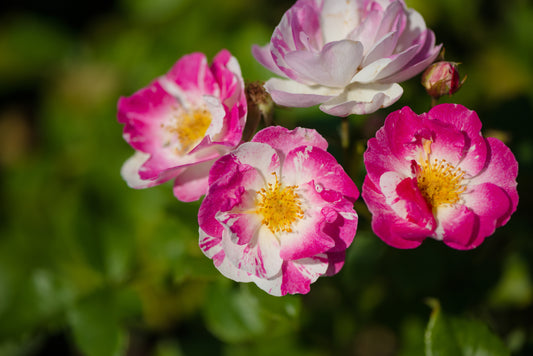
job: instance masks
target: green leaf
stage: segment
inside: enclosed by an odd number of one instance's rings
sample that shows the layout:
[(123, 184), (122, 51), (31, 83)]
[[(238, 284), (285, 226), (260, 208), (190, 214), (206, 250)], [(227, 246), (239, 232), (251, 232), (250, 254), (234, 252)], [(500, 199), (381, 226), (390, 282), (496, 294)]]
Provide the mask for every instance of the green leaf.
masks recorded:
[(417, 317), (409, 316), (402, 322), (401, 331), (401, 348), (399, 351), (398, 356), (402, 356), (423, 355), (425, 349), (424, 340), (422, 336), (424, 335), (425, 323), (422, 319)]
[(117, 304), (113, 295), (108, 291), (101, 291), (90, 296), (78, 302), (70, 311), (68, 316), (73, 332), (76, 344), (85, 356), (111, 356), (120, 355), (124, 345), (124, 335), (119, 325), (117, 311)]
[(285, 334), (290, 331), (295, 329), (294, 324), (295, 317), (299, 314), (300, 306), (300, 299), (296, 296), (272, 297), (252, 284), (240, 284), (236, 286), (228, 281), (222, 279), (220, 283), (213, 285), (208, 294), (208, 300), (205, 306), (205, 315), (206, 323), (210, 331), (223, 341), (234, 343), (248, 341), (254, 341), (258, 337), (274, 337)]
[(438, 300), (430, 300), (429, 303), (433, 310), (425, 334), (425, 348), (426, 356), (506, 356), (511, 354), (501, 340), (493, 333), (489, 329), (485, 324), (477, 320), (447, 316), (442, 313)]

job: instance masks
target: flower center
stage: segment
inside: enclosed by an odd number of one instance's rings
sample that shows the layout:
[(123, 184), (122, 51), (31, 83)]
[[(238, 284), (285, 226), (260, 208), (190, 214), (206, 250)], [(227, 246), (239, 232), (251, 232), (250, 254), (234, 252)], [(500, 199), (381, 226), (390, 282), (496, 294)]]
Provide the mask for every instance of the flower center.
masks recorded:
[(444, 205), (452, 205), (459, 201), (460, 195), (467, 189), (462, 183), (465, 172), (460, 169), (455, 167), (444, 160), (440, 160), (434, 159), (432, 162), (429, 157), (431, 140), (428, 144), (424, 143), (425, 157), (418, 162), (417, 183), (418, 187), (427, 203), (433, 208)]
[(301, 207), (301, 202), (296, 190), (299, 186), (283, 186), (279, 181), (276, 173), (273, 173), (276, 179), (274, 184), (268, 182), (268, 186), (257, 192), (257, 208), (256, 212), (263, 217), (262, 224), (267, 226), (273, 233), (277, 233), (281, 231), (286, 232), (292, 232), (292, 224), (303, 217), (304, 213)]
[(192, 111), (181, 113), (181, 115), (177, 116), (177, 122), (175, 126), (167, 127), (168, 131), (177, 138), (178, 143), (178, 147), (176, 147), (176, 154), (183, 154), (189, 152), (199, 140), (203, 138), (211, 123), (212, 117), (211, 113), (205, 109), (197, 109)]

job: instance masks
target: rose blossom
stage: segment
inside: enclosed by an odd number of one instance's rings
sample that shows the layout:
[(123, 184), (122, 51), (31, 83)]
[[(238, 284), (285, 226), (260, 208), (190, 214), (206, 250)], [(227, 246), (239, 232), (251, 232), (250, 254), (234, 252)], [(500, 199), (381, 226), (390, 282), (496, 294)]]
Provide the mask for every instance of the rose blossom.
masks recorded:
[(400, 98), (404, 90), (396, 83), (404, 81), (420, 73), (438, 56), (441, 46), (435, 46), (435, 34), (427, 28), (421, 15), (412, 9), (407, 9), (403, 0), (298, 0), (285, 14), (274, 32), (270, 43), (264, 47), (254, 46), (252, 50), (255, 58), (269, 70), (287, 79), (271, 78), (264, 86), (278, 105), (297, 107), (307, 107), (319, 104), (322, 111), (335, 116), (370, 113), (392, 104)]
[(209, 190), (199, 209), (200, 247), (206, 256), (212, 258), (217, 269), (226, 277), (241, 282), (253, 282), (272, 295), (280, 295), (309, 292), (310, 286), (319, 276), (337, 274), (344, 262), (345, 250), (351, 243), (356, 232), (358, 217), (352, 206), (359, 194), (355, 185), (336, 161), (326, 150), (327, 142), (315, 130), (298, 128), (292, 131), (282, 127), (269, 127), (257, 133), (251, 142), (245, 143), (215, 162), (209, 174)]
[(208, 172), (215, 159), (228, 152), (240, 143), (245, 121), (247, 109), (243, 82), (238, 62), (226, 49), (218, 53), (209, 68), (205, 55), (198, 53), (189, 54), (179, 59), (167, 74), (154, 80), (150, 85), (138, 91), (129, 97), (121, 97), (118, 103), (118, 121), (125, 124), (123, 137), (137, 151), (122, 167), (121, 174), (131, 188), (144, 188), (154, 186), (174, 178), (174, 194), (180, 201), (194, 201), (207, 192)]
[(363, 187), (363, 197), (372, 215), (372, 227), (375, 233), (389, 245), (399, 248), (415, 248), (427, 237), (441, 240), (450, 247), (458, 249), (471, 249), (478, 246), (499, 227), (505, 224), (517, 207), (518, 199), (516, 178), (518, 171), (518, 164), (510, 149), (497, 139), (480, 135), (481, 123), (476, 113), (460, 105), (442, 104), (434, 107), (427, 114), (417, 115), (408, 107), (392, 113), (387, 118), (384, 125), (368, 143), (368, 148), (364, 155), (367, 172)]

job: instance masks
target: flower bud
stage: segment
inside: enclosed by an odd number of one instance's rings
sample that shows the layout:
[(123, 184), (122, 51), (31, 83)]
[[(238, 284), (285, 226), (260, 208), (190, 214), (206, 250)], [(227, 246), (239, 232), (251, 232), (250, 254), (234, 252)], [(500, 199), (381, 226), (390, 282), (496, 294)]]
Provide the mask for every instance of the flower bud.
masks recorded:
[(246, 83), (245, 91), (247, 99), (248, 113), (246, 125), (243, 134), (243, 141), (249, 141), (256, 132), (262, 118), (265, 126), (271, 126), (273, 119), (273, 114), (274, 104), (269, 93), (267, 93), (264, 87), (264, 82), (254, 82)]
[(451, 95), (459, 90), (466, 78), (466, 75), (461, 81), (457, 69), (458, 63), (444, 61), (440, 61), (433, 64), (428, 67), (423, 74), (421, 82), (430, 96), (437, 99), (446, 94)]

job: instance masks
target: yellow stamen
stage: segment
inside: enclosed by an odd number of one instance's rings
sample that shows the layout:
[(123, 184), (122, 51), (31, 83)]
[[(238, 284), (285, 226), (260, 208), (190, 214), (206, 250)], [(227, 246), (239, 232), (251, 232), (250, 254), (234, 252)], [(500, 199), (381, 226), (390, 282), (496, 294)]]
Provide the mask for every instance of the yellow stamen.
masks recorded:
[(460, 200), (460, 195), (467, 189), (462, 183), (465, 173), (459, 168), (457, 168), (443, 160), (430, 160), (431, 146), (432, 141), (428, 140), (424, 140), (423, 144), (425, 155), (418, 161), (417, 183), (418, 187), (427, 203), (433, 208), (446, 205), (452, 205), (456, 203)]
[(212, 119), (211, 113), (205, 109), (198, 109), (190, 112), (185, 112), (176, 117), (177, 121), (175, 126), (164, 126), (172, 135), (175, 135), (179, 143), (179, 147), (176, 147), (176, 154), (184, 154), (191, 150), (204, 136), (211, 123)]
[(276, 180), (274, 184), (268, 182), (268, 186), (257, 192), (256, 212), (263, 217), (262, 224), (268, 227), (272, 233), (285, 232), (292, 232), (292, 224), (303, 217), (304, 213), (301, 207), (301, 202), (296, 190), (298, 187), (297, 185), (284, 187), (279, 181), (276, 173), (273, 173)]

